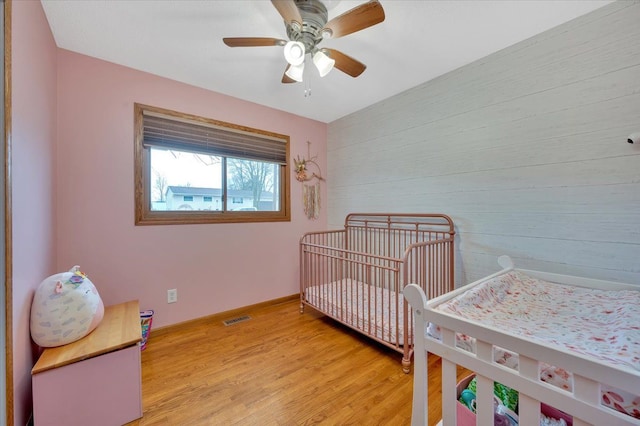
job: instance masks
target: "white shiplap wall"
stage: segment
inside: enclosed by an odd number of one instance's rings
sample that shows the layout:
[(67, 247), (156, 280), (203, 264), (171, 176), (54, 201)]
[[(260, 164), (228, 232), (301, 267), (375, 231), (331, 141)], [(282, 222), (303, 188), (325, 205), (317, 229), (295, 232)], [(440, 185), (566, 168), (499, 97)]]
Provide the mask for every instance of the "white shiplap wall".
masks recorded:
[(329, 124), (327, 189), (328, 222), (332, 228), (340, 227), (348, 212), (441, 212), (452, 216), (457, 226), (456, 284), (468, 283), (497, 270), (496, 257), (508, 253), (519, 267), (640, 284), (640, 144), (627, 144), (627, 135), (640, 131), (640, 1), (617, 2)]

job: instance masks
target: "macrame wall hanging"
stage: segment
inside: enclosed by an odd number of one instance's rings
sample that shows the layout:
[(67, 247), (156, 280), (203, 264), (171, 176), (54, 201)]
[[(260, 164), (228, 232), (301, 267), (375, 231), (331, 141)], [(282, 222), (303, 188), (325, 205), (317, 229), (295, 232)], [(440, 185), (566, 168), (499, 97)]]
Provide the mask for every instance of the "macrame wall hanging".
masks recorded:
[[(318, 219), (320, 211), (320, 181), (325, 180), (321, 175), (319, 166), (315, 161), (315, 157), (310, 157), (310, 142), (307, 140), (308, 150), (307, 158), (296, 157), (294, 160), (296, 171), (296, 179), (303, 184), (303, 203), (305, 215), (310, 219)], [(310, 164), (316, 168), (318, 173), (309, 170)]]

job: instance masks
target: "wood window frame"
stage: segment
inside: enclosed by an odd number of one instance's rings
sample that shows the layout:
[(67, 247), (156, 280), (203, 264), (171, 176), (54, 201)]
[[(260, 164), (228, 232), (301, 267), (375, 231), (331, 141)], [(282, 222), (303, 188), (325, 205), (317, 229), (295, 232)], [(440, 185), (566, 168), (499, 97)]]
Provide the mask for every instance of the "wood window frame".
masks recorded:
[[(279, 222), (291, 220), (290, 195), (290, 136), (211, 119), (156, 107), (135, 103), (134, 108), (134, 191), (135, 225), (166, 225), (189, 224), (232, 223), (257, 222)], [(173, 118), (177, 121), (184, 121), (221, 128), (233, 132), (261, 137), (281, 139), (286, 143), (285, 149), (286, 153), (284, 162), (279, 167), (279, 178), (280, 210), (276, 211), (160, 211), (151, 209), (151, 184), (150, 149), (144, 146), (144, 112)], [(223, 193), (227, 191), (223, 182)]]

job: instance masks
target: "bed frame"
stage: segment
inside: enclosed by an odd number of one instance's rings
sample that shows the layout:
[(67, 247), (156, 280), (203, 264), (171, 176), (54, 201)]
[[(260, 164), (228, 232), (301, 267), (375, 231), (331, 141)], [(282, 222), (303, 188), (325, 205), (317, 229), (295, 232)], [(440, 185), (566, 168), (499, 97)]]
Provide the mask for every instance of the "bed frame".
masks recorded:
[(344, 229), (338, 230), (306, 233), (300, 240), (300, 313), (304, 312), (304, 307), (308, 306), (403, 354), (402, 364), (404, 373), (409, 373), (413, 346), (413, 322), (408, 304), (402, 296), (403, 288), (410, 283), (416, 283), (431, 298), (454, 289), (454, 224), (448, 216), (440, 214), (398, 214), (388, 213), (360, 214), (354, 213), (346, 216)]
[[(416, 336), (425, 336), (415, 340), (415, 354), (412, 426), (426, 425), (428, 418), (428, 386), (426, 360), (428, 352), (442, 357), (442, 425), (448, 426), (457, 424), (456, 366), (462, 366), (476, 373), (477, 381), (477, 425), (493, 425), (493, 382), (498, 382), (519, 391), (519, 424), (526, 426), (540, 425), (540, 406), (541, 402), (563, 411), (573, 416), (573, 425), (640, 425), (640, 420), (601, 405), (600, 383), (607, 383), (619, 389), (636, 395), (640, 394), (640, 372), (630, 367), (610, 366), (596, 360), (549, 347), (434, 310), (433, 307), (465, 291), (471, 287), (513, 269), (513, 263), (506, 255), (498, 260), (504, 270), (437, 298), (428, 301), (420, 286), (409, 285), (404, 293), (414, 313)], [(639, 286), (526, 270), (519, 270), (527, 275), (553, 282), (584, 287), (617, 290), (629, 289), (640, 290)], [(539, 380), (539, 367), (541, 361), (573, 373), (573, 391), (569, 392)], [(519, 371), (502, 366), (492, 361), (494, 345), (519, 354)], [(455, 342), (455, 332), (476, 338), (476, 354), (457, 348)], [(437, 340), (424, 333), (429, 323), (438, 324), (442, 332), (442, 340)]]

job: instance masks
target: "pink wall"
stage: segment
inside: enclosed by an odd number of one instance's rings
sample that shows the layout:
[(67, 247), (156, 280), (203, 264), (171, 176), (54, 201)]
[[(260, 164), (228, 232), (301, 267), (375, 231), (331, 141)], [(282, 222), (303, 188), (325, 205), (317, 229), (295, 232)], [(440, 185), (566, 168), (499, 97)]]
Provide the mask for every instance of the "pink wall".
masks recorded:
[[(302, 185), (292, 178), (292, 222), (271, 223), (152, 226), (134, 226), (133, 161), (133, 106), (136, 102), (290, 135), (292, 157), (307, 154), (307, 140), (312, 141), (312, 151), (318, 153), (320, 166), (326, 171), (326, 124), (265, 107), (60, 49), (58, 56), (58, 124), (57, 247), (57, 268), (63, 271), (77, 263), (88, 273), (107, 305), (138, 298), (142, 309), (155, 309), (154, 326), (159, 327), (293, 294), (298, 292), (298, 241), (303, 232), (326, 228), (326, 205), (319, 220), (310, 220), (302, 213)], [(169, 288), (178, 288), (178, 302), (170, 305), (165, 302)]]
[(29, 323), (30, 306), (34, 290), (44, 278), (55, 272), (55, 205), (56, 183), (55, 175), (56, 121), (56, 72), (57, 50), (40, 2), (14, 1), (12, 19), (12, 147), (11, 162), (12, 166), (13, 300), (13, 340), (14, 424), (25, 425), (31, 410), (31, 369), (35, 361), (35, 351), (30, 338)]
[[(307, 154), (307, 139), (313, 142), (312, 149), (322, 169), (326, 171), (326, 124), (257, 105), (56, 48), (40, 3), (14, 1), (12, 20), (12, 95), (13, 293), (13, 337), (14, 425), (25, 425), (31, 410), (31, 370), (37, 354), (30, 338), (29, 315), (33, 291), (46, 276), (78, 264), (89, 274), (107, 305), (138, 298), (143, 309), (155, 308), (154, 326), (159, 327), (296, 293), (298, 289), (298, 240), (303, 232), (326, 228), (326, 204), (318, 221), (307, 220), (302, 211), (301, 185), (292, 178), (292, 222), (282, 223), (228, 224), (135, 227), (133, 201), (133, 103), (138, 102), (290, 135), (292, 157)], [(166, 304), (166, 290), (170, 288), (178, 288), (179, 302), (171, 305)]]

